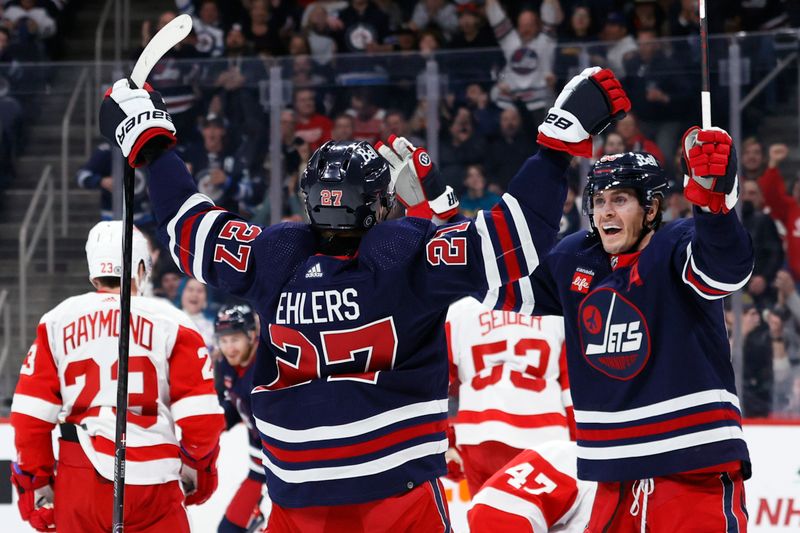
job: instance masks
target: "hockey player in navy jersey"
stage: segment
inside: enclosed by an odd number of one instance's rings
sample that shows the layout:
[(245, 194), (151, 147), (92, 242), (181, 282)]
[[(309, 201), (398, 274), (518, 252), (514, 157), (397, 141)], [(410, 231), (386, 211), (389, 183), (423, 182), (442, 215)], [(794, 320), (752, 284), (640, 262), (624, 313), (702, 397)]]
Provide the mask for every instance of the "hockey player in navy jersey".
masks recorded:
[(749, 458), (741, 427), (741, 419), (724, 320), (722, 298), (745, 285), (753, 267), (753, 246), (734, 209), (738, 193), (735, 149), (727, 132), (692, 128), (684, 135), (685, 195), (694, 205), (693, 217), (659, 228), (667, 181), (655, 158), (649, 153), (629, 153), (603, 156), (591, 169), (583, 198), (592, 229), (566, 237), (545, 257), (532, 277), (535, 313), (564, 315), (565, 319), (569, 375), (577, 425), (578, 477), (599, 482), (588, 532), (646, 530), (653, 532), (694, 531), (746, 531), (743, 480), (749, 477)]
[[(402, 168), (394, 168), (366, 142), (326, 143), (312, 155), (301, 182), (309, 224), (286, 223), (261, 229), (216, 206), (199, 192), (181, 160), (168, 147), (175, 142), (174, 130), (159, 95), (149, 89), (131, 89), (127, 80), (118, 80), (103, 102), (99, 119), (104, 136), (117, 142), (132, 165), (150, 164), (149, 188), (162, 238), (176, 264), (188, 275), (250, 301), (263, 320), (251, 398), (254, 417), (261, 436), (268, 489), (273, 504), (268, 531), (451, 531), (440, 478), (445, 472), (448, 366), (443, 324), (449, 304), (467, 295), (493, 302), (506, 285), (531, 274), (554, 244), (566, 191), (564, 174), (572, 154), (590, 155), (592, 136), (631, 108), (628, 99), (611, 72), (594, 67), (573, 78), (555, 103), (562, 116), (547, 116), (548, 131), (538, 136), (542, 149), (525, 163), (496, 207), (472, 219), (438, 227), (422, 217), (385, 221), (394, 203), (394, 175), (399, 198), (412, 207), (421, 198), (439, 218), (447, 219), (456, 208), (455, 196), (437, 180), (437, 172), (424, 148), (399, 154)], [(507, 293), (522, 299), (530, 288), (530, 283)]]
[(258, 320), (250, 305), (241, 303), (226, 305), (218, 312), (215, 322), (215, 340), (222, 357), (215, 367), (215, 380), (218, 394), (225, 413), (226, 429), (230, 429), (239, 423), (244, 423), (248, 430), (250, 461), (248, 474), (233, 497), (218, 528), (218, 533), (242, 533), (254, 530), (264, 519), (260, 511), (260, 506), (265, 479), (262, 463), (261, 443), (252, 413), (250, 395), (252, 388), (258, 342)]

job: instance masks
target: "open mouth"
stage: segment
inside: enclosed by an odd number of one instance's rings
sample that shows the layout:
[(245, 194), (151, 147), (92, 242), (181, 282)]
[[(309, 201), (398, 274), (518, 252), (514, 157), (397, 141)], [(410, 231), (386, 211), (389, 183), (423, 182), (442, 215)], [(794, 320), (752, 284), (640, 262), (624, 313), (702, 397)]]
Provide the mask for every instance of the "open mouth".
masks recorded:
[(606, 225), (602, 227), (603, 232), (607, 235), (612, 236), (617, 234), (621, 232), (622, 230), (619, 226), (613, 225)]

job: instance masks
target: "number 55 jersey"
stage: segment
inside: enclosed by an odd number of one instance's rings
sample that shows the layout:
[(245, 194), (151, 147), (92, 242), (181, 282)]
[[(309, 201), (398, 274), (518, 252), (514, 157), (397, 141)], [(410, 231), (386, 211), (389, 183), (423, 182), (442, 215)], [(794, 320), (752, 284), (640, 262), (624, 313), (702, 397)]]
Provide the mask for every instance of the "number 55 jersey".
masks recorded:
[[(251, 398), (254, 417), (261, 437), (269, 497), (281, 507), (297, 508), (370, 502), (398, 495), (445, 474), (448, 367), (444, 327), (448, 305), (468, 295), (491, 302), (521, 300), (532, 295), (528, 276), (554, 243), (566, 186), (563, 176), (568, 160), (544, 151), (526, 161), (498, 206), (471, 219), (438, 227), (419, 217), (390, 220), (373, 227), (361, 238), (356, 255), (345, 257), (318, 254), (321, 236), (305, 224), (282, 223), (263, 229), (219, 208), (197, 190), (183, 163), (170, 151), (150, 165), (150, 193), (160, 225), (160, 236), (177, 264), (189, 275), (250, 301), (261, 317), (262, 326)], [(516, 290), (504, 292), (501, 287), (524, 277)]]
[[(52, 475), (54, 462), (51, 433), (56, 423), (69, 424), (89, 461), (104, 478), (113, 481), (120, 314), (120, 294), (93, 292), (67, 299), (43, 316), (37, 328), (37, 336), (23, 364), (13, 400), (11, 416), (20, 469), (35, 475)], [(155, 485), (179, 479), (181, 463), (178, 446), (183, 446), (192, 456), (203, 457), (214, 448), (224, 427), (224, 417), (215, 392), (212, 365), (202, 338), (185, 314), (162, 299), (131, 297), (126, 483), (134, 485)], [(182, 438), (180, 443), (175, 434), (175, 424), (181, 428)]]

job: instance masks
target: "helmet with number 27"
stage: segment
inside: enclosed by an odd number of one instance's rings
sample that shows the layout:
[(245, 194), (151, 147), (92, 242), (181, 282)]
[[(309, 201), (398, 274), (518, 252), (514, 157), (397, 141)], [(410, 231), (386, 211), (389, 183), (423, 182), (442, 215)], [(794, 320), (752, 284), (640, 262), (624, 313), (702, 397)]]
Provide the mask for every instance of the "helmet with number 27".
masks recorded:
[(328, 141), (312, 155), (301, 179), (300, 186), (309, 223), (317, 230), (346, 230), (358, 232), (366, 231), (384, 219), (395, 203), (388, 163), (367, 141), (348, 141), (338, 142)]

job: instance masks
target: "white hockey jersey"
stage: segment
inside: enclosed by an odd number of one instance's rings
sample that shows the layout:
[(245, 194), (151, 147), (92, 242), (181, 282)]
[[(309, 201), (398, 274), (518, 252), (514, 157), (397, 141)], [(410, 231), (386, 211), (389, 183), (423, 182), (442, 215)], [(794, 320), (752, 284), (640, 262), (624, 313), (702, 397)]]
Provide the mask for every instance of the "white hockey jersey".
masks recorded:
[(532, 317), (510, 312), (489, 309), (473, 298), (465, 298), (452, 305), (449, 310), (446, 325), (451, 366), (451, 381), (458, 380), (459, 409), (454, 424), (457, 445), (475, 445), (489, 440), (501, 442), (524, 450), (542, 442), (557, 439), (569, 440), (571, 423), (574, 419), (565, 364), (563, 319), (554, 316)]
[(522, 452), (500, 471), (493, 475), (473, 498), (473, 506), (468, 515), (470, 533), (544, 533), (551, 531), (582, 533), (589, 521), (596, 491), (596, 482), (577, 480), (577, 444), (567, 441), (551, 441)]
[[(23, 364), (13, 401), (11, 417), (20, 468), (33, 474), (51, 474), (54, 460), (50, 433), (57, 423), (75, 424), (80, 446), (97, 471), (108, 480), (113, 480), (120, 302), (118, 293), (92, 292), (67, 299), (42, 317), (37, 329), (37, 336)], [(215, 392), (212, 364), (202, 338), (186, 315), (162, 299), (131, 297), (131, 308), (126, 484), (151, 485), (179, 479), (181, 445), (193, 457), (200, 458), (212, 451), (224, 426), (224, 417)], [(175, 434), (175, 424), (181, 427), (182, 438), (180, 444)]]

